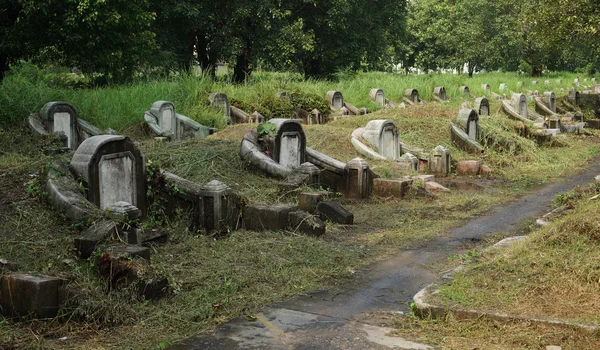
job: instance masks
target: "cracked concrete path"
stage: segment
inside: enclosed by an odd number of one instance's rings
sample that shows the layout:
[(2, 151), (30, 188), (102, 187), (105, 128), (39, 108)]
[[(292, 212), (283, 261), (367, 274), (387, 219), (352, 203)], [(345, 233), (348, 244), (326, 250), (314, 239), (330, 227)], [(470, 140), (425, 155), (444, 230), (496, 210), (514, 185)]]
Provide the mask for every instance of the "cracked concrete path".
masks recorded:
[(354, 284), (342, 293), (335, 294), (328, 291), (322, 291), (299, 297), (289, 301), (274, 304), (267, 308), (253, 320), (240, 317), (222, 325), (212, 334), (193, 337), (170, 349), (413, 349), (431, 349), (430, 345), (416, 343), (388, 335), (391, 329), (379, 326), (373, 315), (397, 314), (410, 312), (410, 301), (418, 291), (439, 278), (440, 271), (433, 271), (430, 266), (446, 261), (449, 255), (463, 252), (463, 244), (479, 241), (487, 234), (502, 232), (506, 234), (516, 233), (524, 221), (538, 217), (547, 212), (556, 194), (570, 190), (575, 186), (582, 186), (593, 182), (596, 175), (600, 174), (600, 157), (596, 157), (579, 174), (537, 187), (528, 194), (520, 197), (510, 203), (497, 206), (482, 216), (471, 219), (462, 226), (451, 230), (448, 235), (425, 241), (419, 248), (401, 251), (387, 260), (376, 263), (358, 272)]

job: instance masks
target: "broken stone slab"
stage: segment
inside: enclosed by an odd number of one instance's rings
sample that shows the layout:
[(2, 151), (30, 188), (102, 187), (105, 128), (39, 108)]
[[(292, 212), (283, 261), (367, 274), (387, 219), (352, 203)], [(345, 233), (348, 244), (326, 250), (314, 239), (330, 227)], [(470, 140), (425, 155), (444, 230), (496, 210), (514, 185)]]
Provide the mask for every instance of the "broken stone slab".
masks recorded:
[(290, 228), (295, 232), (299, 232), (307, 235), (314, 236), (320, 236), (324, 234), (326, 230), (326, 227), (324, 222), (316, 216), (302, 210), (298, 210), (289, 213), (288, 219)]
[(413, 182), (413, 180), (407, 179), (386, 179), (378, 178), (373, 180), (373, 186), (375, 195), (381, 197), (385, 198), (392, 197), (400, 199), (404, 197), (408, 191), (409, 187)]
[(457, 174), (463, 176), (474, 176), (478, 174), (480, 169), (480, 162), (476, 160), (463, 160), (458, 162), (457, 169)]
[(491, 175), (493, 171), (492, 168), (486, 165), (481, 165), (479, 170), (479, 174), (483, 176), (487, 176)]
[(15, 316), (41, 318), (52, 318), (56, 316), (58, 312), (60, 304), (60, 289), (63, 283), (62, 279), (46, 276), (34, 276), (26, 274), (11, 274), (0, 277), (0, 303), (2, 314), (6, 316)]
[(271, 205), (261, 204), (256, 204), (252, 205), (246, 205), (243, 210), (244, 227), (248, 230), (255, 231), (266, 231), (264, 230), (276, 231), (286, 229), (289, 225), (289, 213), (298, 210), (298, 206), (294, 204), (275, 204)]
[(411, 153), (407, 152), (400, 156), (397, 160), (396, 166), (401, 169), (408, 170), (408, 171), (419, 172), (420, 168), (420, 162), (418, 158), (414, 155)]
[(423, 174), (421, 175), (414, 176), (411, 178), (415, 181), (421, 181), (424, 183), (425, 183), (436, 180), (434, 175), (427, 174)]
[(299, 196), (299, 207), (300, 209), (310, 213), (315, 213), (317, 205), (322, 201), (327, 193), (325, 192), (302, 192)]
[(98, 246), (116, 233), (116, 226), (113, 221), (104, 220), (95, 223), (87, 229), (85, 233), (74, 240), (75, 249), (80, 257), (86, 259), (90, 257)]
[(425, 189), (429, 191), (436, 192), (441, 192), (439, 191), (448, 192), (451, 190), (434, 181), (429, 181), (425, 183)]
[(136, 258), (140, 258), (144, 259), (148, 261), (150, 260), (150, 248), (136, 245), (124, 244), (120, 244), (118, 245), (113, 245), (106, 248), (106, 252), (110, 254), (114, 259), (124, 256), (131, 259)]
[(351, 212), (344, 208), (339, 204), (335, 202), (331, 201), (321, 201), (317, 206), (317, 210), (322, 220), (328, 220), (335, 223), (346, 225), (352, 225), (354, 222), (354, 216)]

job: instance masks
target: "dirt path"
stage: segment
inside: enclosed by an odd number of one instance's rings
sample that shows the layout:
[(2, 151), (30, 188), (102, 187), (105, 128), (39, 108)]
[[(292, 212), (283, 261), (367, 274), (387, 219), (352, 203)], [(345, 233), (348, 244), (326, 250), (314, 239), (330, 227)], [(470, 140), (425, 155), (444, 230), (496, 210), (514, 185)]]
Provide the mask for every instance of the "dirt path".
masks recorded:
[(327, 291), (318, 292), (289, 301), (275, 304), (267, 308), (253, 320), (240, 317), (221, 326), (211, 335), (191, 338), (171, 349), (391, 349), (427, 349), (427, 345), (414, 343), (395, 337), (385, 336), (391, 330), (378, 325), (381, 315), (407, 313), (413, 296), (421, 289), (438, 278), (441, 271), (434, 271), (429, 267), (445, 261), (449, 255), (464, 252), (465, 243), (477, 242), (487, 234), (502, 232), (506, 234), (516, 233), (524, 221), (538, 217), (548, 211), (551, 203), (557, 193), (569, 191), (575, 186), (583, 186), (593, 181), (595, 176), (600, 174), (600, 157), (596, 157), (580, 174), (569, 177), (560, 182), (549, 183), (535, 188), (530, 194), (522, 196), (511, 203), (494, 208), (484, 216), (472, 219), (460, 227), (453, 229), (448, 235), (427, 241), (418, 249), (402, 251), (389, 259), (373, 265), (359, 272), (354, 284), (341, 294), (333, 294)]

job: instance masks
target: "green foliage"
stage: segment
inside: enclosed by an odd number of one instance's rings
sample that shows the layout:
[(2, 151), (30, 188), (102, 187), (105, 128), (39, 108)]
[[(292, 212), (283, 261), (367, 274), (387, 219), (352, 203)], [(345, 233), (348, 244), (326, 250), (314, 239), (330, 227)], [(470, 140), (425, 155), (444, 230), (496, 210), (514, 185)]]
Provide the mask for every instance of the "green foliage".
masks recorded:
[(313, 93), (298, 91), (293, 91), (290, 95), (290, 99), (293, 106), (298, 109), (303, 109), (310, 112), (314, 109), (316, 109), (320, 111), (322, 115), (329, 115), (329, 103), (322, 95), (318, 95)]
[(272, 138), (276, 136), (277, 135), (276, 131), (276, 127), (273, 123), (269, 122), (263, 122), (258, 124), (257, 128), (258, 136), (259, 134), (259, 139)]

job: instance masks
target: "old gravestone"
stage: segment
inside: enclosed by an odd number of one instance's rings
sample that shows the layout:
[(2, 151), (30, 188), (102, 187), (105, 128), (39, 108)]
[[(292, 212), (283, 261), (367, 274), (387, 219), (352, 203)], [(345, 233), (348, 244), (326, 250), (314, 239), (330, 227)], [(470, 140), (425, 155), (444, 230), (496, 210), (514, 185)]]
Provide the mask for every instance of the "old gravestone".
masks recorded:
[(344, 108), (344, 101), (342, 93), (338, 91), (328, 91), (327, 94), (327, 100), (329, 101), (331, 108), (335, 110), (340, 110), (343, 106)]
[(543, 93), (544, 102), (553, 113), (556, 113), (556, 98), (554, 92), (547, 92), (549, 91)]
[(444, 86), (437, 86), (439, 87), (435, 87), (433, 91), (434, 96), (436, 96), (439, 100), (444, 101), (445, 101), (447, 97), (446, 94), (446, 90)]
[(371, 99), (377, 103), (378, 105), (383, 107), (386, 104), (384, 92), (382, 89), (374, 88), (375, 89), (371, 89), (370, 94), (369, 93)]
[(481, 97), (476, 99), (474, 105), (475, 105), (475, 109), (478, 113), (479, 115), (488, 116), (490, 115), (490, 111), (489, 102), (487, 98), (485, 97)]
[(215, 129), (204, 126), (193, 120), (185, 116), (176, 113), (175, 107), (173, 103), (169, 101), (155, 101), (150, 110), (146, 112), (144, 116), (146, 123), (155, 134), (161, 136), (165, 136), (177, 140), (188, 138), (204, 138), (214, 133)]
[(580, 104), (580, 93), (573, 88), (571, 88), (568, 93), (568, 101), (573, 104), (577, 106)]
[(460, 85), (459, 90), (463, 95), (465, 98), (469, 98), (471, 97), (470, 92), (470, 90), (468, 86), (461, 86)]
[(507, 84), (505, 83), (503, 83), (499, 85), (499, 91), (501, 92), (505, 92), (503, 91), (507, 88)]
[(489, 84), (482, 84), (481, 87), (483, 91), (486, 95), (491, 93), (491, 88)]
[(347, 197), (357, 199), (370, 197), (369, 196), (371, 192), (373, 179), (371, 171), (367, 162), (360, 158), (354, 158), (346, 164), (344, 171), (344, 177), (346, 180), (345, 189)]
[(230, 187), (223, 183), (217, 180), (213, 180), (201, 187), (201, 201), (200, 206), (202, 226), (207, 232), (228, 232), (237, 229), (238, 220), (240, 212), (239, 198), (235, 195)]
[(460, 109), (457, 119), (457, 123), (466, 133), (471, 140), (476, 141), (479, 139), (479, 133), (480, 133), (478, 121), (478, 114), (475, 110), (467, 109)]
[(512, 97), (511, 101), (514, 109), (516, 110), (518, 114), (525, 118), (528, 118), (528, 108), (527, 97), (523, 94), (513, 94)]
[(69, 149), (76, 149), (79, 142), (77, 130), (77, 114), (71, 104), (67, 102), (57, 101), (46, 103), (40, 111), (40, 118), (45, 127), (51, 134), (62, 135), (66, 137), (62, 146)]
[(288, 119), (276, 118), (269, 121), (275, 125), (277, 134), (274, 140), (271, 156), (274, 160), (283, 166), (291, 169), (300, 167), (306, 160), (306, 138), (300, 122), (296, 120)]
[(446, 176), (450, 173), (451, 157), (450, 151), (446, 148), (440, 145), (436, 147), (432, 150), (430, 154), (429, 165), (430, 170), (437, 176)]
[(209, 94), (209, 100), (212, 106), (217, 108), (222, 111), (223, 115), (229, 125), (232, 121), (231, 117), (230, 104), (227, 95), (221, 92), (215, 92)]
[(141, 212), (142, 218), (146, 216), (146, 200), (145, 161), (143, 155), (128, 137), (115, 135), (102, 135), (89, 138), (82, 142), (72, 158), (70, 165), (71, 171), (87, 185), (87, 199), (102, 210), (106, 210), (120, 202), (128, 203), (138, 208)]
[(175, 108), (172, 102), (166, 101), (157, 101), (153, 103), (149, 113), (154, 119), (159, 128), (160, 134), (165, 135), (171, 134), (175, 134), (176, 122), (176, 117)]
[(375, 148), (378, 153), (388, 159), (397, 160), (400, 156), (400, 147), (398, 135), (398, 130), (395, 124), (392, 120), (371, 120), (366, 125), (362, 134), (362, 138)]
[(412, 104), (416, 104), (420, 102), (419, 94), (417, 89), (410, 88), (405, 90), (404, 97), (405, 101), (406, 101)]

